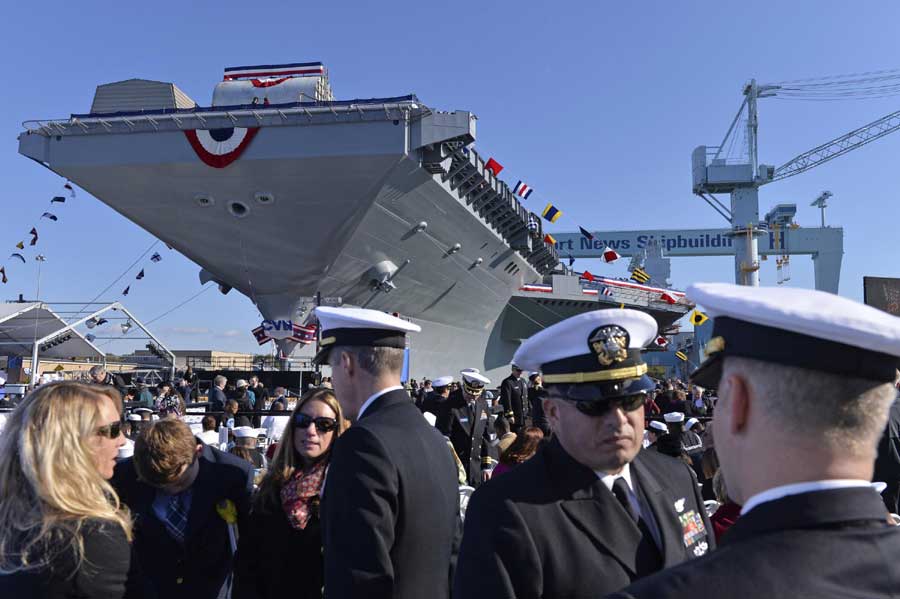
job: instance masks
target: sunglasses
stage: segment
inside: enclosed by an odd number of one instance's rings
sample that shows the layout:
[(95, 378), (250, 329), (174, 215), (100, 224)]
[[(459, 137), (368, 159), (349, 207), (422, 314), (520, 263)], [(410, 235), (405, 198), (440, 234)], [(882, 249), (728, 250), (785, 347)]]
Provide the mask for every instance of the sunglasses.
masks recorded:
[(119, 437), (122, 431), (122, 427), (123, 425), (121, 421), (118, 421), (107, 425), (97, 428), (96, 433), (98, 436), (110, 439), (115, 439)]
[(308, 428), (310, 424), (314, 424), (316, 429), (320, 433), (331, 432), (337, 428), (337, 422), (335, 419), (327, 417), (311, 417), (305, 414), (300, 413), (295, 415), (294, 420), (294, 427), (304, 429)]
[(636, 394), (607, 399), (596, 400), (578, 401), (562, 398), (569, 402), (574, 403), (577, 410), (586, 415), (591, 416), (600, 416), (605, 414), (615, 408), (620, 408), (625, 412), (631, 412), (643, 406), (645, 401), (645, 393)]

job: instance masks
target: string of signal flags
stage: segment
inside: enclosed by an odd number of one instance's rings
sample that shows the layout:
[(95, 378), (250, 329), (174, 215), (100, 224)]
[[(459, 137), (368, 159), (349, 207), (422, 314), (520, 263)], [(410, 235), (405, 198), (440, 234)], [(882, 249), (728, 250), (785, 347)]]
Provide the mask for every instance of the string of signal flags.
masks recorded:
[[(26, 256), (30, 249), (38, 245), (40, 237), (37, 225), (33, 225), (28, 234), (30, 239), (24, 238), (16, 243), (14, 247), (16, 251), (12, 252), (0, 266), (0, 283), (9, 284), (12, 268), (19, 263), (27, 264)], [(45, 220), (58, 223), (60, 219), (57, 213), (52, 211), (63, 207), (69, 199), (76, 198), (76, 190), (70, 181), (66, 181), (63, 186), (63, 195), (52, 196), (46, 209), (36, 221), (40, 222)], [(135, 280), (139, 281), (145, 278), (147, 265), (143, 265), (136, 275)], [(149, 259), (150, 263), (159, 263), (162, 259), (161, 253), (156, 252)], [(128, 296), (131, 291), (131, 283), (120, 292), (123, 297)]]
[(75, 198), (76, 193), (72, 183), (67, 180), (63, 186), (63, 195), (57, 195), (52, 197), (40, 216), (35, 221), (28, 234), (15, 244), (14, 249), (0, 266), (0, 283), (5, 284), (9, 283), (12, 270), (16, 263), (27, 264), (26, 256), (31, 248), (37, 246), (40, 236), (37, 225), (46, 220), (52, 222), (58, 222), (59, 218), (54, 211), (63, 206), (68, 199)]
[[(547, 202), (541, 213), (542, 217), (550, 223), (555, 223), (565, 214), (551, 202)], [(523, 200), (529, 199), (536, 190), (521, 179), (513, 186), (513, 193)], [(491, 171), (496, 178), (504, 168), (495, 158), (491, 157), (485, 164), (485, 169)], [(606, 247), (602, 254), (602, 259), (608, 263), (614, 262), (621, 257), (617, 252), (610, 247)], [(551, 234), (546, 233), (543, 238), (544, 243), (556, 246), (556, 240)], [(593, 234), (583, 227), (579, 226), (580, 233), (590, 241), (594, 240)], [(568, 258), (570, 268), (574, 263), (575, 258), (569, 254)]]
[[(555, 223), (563, 216), (563, 212), (551, 202), (547, 202), (545, 207), (541, 212), (541, 216), (550, 223)], [(513, 193), (526, 201), (535, 191), (534, 187), (519, 179), (513, 188)], [(630, 270), (630, 280), (640, 284), (648, 284), (651, 280), (651, 276), (642, 267), (635, 267)], [(496, 178), (504, 168), (495, 158), (491, 157), (485, 164), (485, 169), (491, 171)], [(621, 255), (613, 249), (607, 246), (601, 256), (604, 262), (611, 263), (619, 259)], [(661, 300), (674, 305), (678, 300), (670, 293), (661, 293)], [(594, 234), (579, 225), (579, 232), (589, 241), (594, 242)], [(544, 243), (555, 246), (557, 241), (550, 233), (546, 233), (543, 238)], [(569, 268), (573, 267), (575, 259), (572, 255), (567, 254)], [(583, 274), (582, 278), (586, 278)]]

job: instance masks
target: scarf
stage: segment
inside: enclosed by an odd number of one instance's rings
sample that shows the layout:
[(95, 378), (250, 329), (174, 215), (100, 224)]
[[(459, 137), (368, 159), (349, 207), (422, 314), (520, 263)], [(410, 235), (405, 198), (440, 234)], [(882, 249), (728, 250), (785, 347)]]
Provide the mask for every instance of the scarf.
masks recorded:
[(305, 529), (314, 509), (318, 503), (318, 498), (324, 476), (326, 464), (324, 460), (317, 463), (307, 470), (297, 469), (290, 478), (283, 486), (280, 493), (283, 508), (288, 519), (294, 529)]

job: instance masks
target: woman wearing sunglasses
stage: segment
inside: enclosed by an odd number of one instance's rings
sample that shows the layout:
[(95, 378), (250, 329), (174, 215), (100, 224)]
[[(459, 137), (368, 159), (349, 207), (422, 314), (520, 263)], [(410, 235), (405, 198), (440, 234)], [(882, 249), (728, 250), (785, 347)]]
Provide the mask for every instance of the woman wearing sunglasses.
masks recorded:
[(120, 397), (115, 388), (72, 382), (59, 382), (42, 386), (27, 397), (11, 415), (0, 438), (0, 597), (59, 598), (118, 598), (124, 595), (130, 555), (131, 519), (108, 481), (112, 477), (119, 448), (126, 442), (121, 430)]
[(333, 443), (346, 427), (340, 406), (332, 390), (319, 388), (309, 391), (298, 401), (265, 476), (261, 482), (251, 510), (250, 521), (246, 534), (242, 528), (235, 569), (233, 599), (294, 597), (298, 599), (322, 597), (323, 575), (322, 544), (318, 511), (321, 491)]

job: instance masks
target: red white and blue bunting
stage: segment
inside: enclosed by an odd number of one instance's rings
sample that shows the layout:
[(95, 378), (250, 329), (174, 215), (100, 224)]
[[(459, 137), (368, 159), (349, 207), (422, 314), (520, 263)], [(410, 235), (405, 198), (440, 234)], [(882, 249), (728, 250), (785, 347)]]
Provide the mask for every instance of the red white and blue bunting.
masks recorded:
[(206, 130), (200, 129), (184, 131), (186, 137), (199, 158), (207, 165), (216, 168), (225, 168), (240, 157), (258, 131), (258, 127), (243, 128), (239, 127), (226, 128)]

